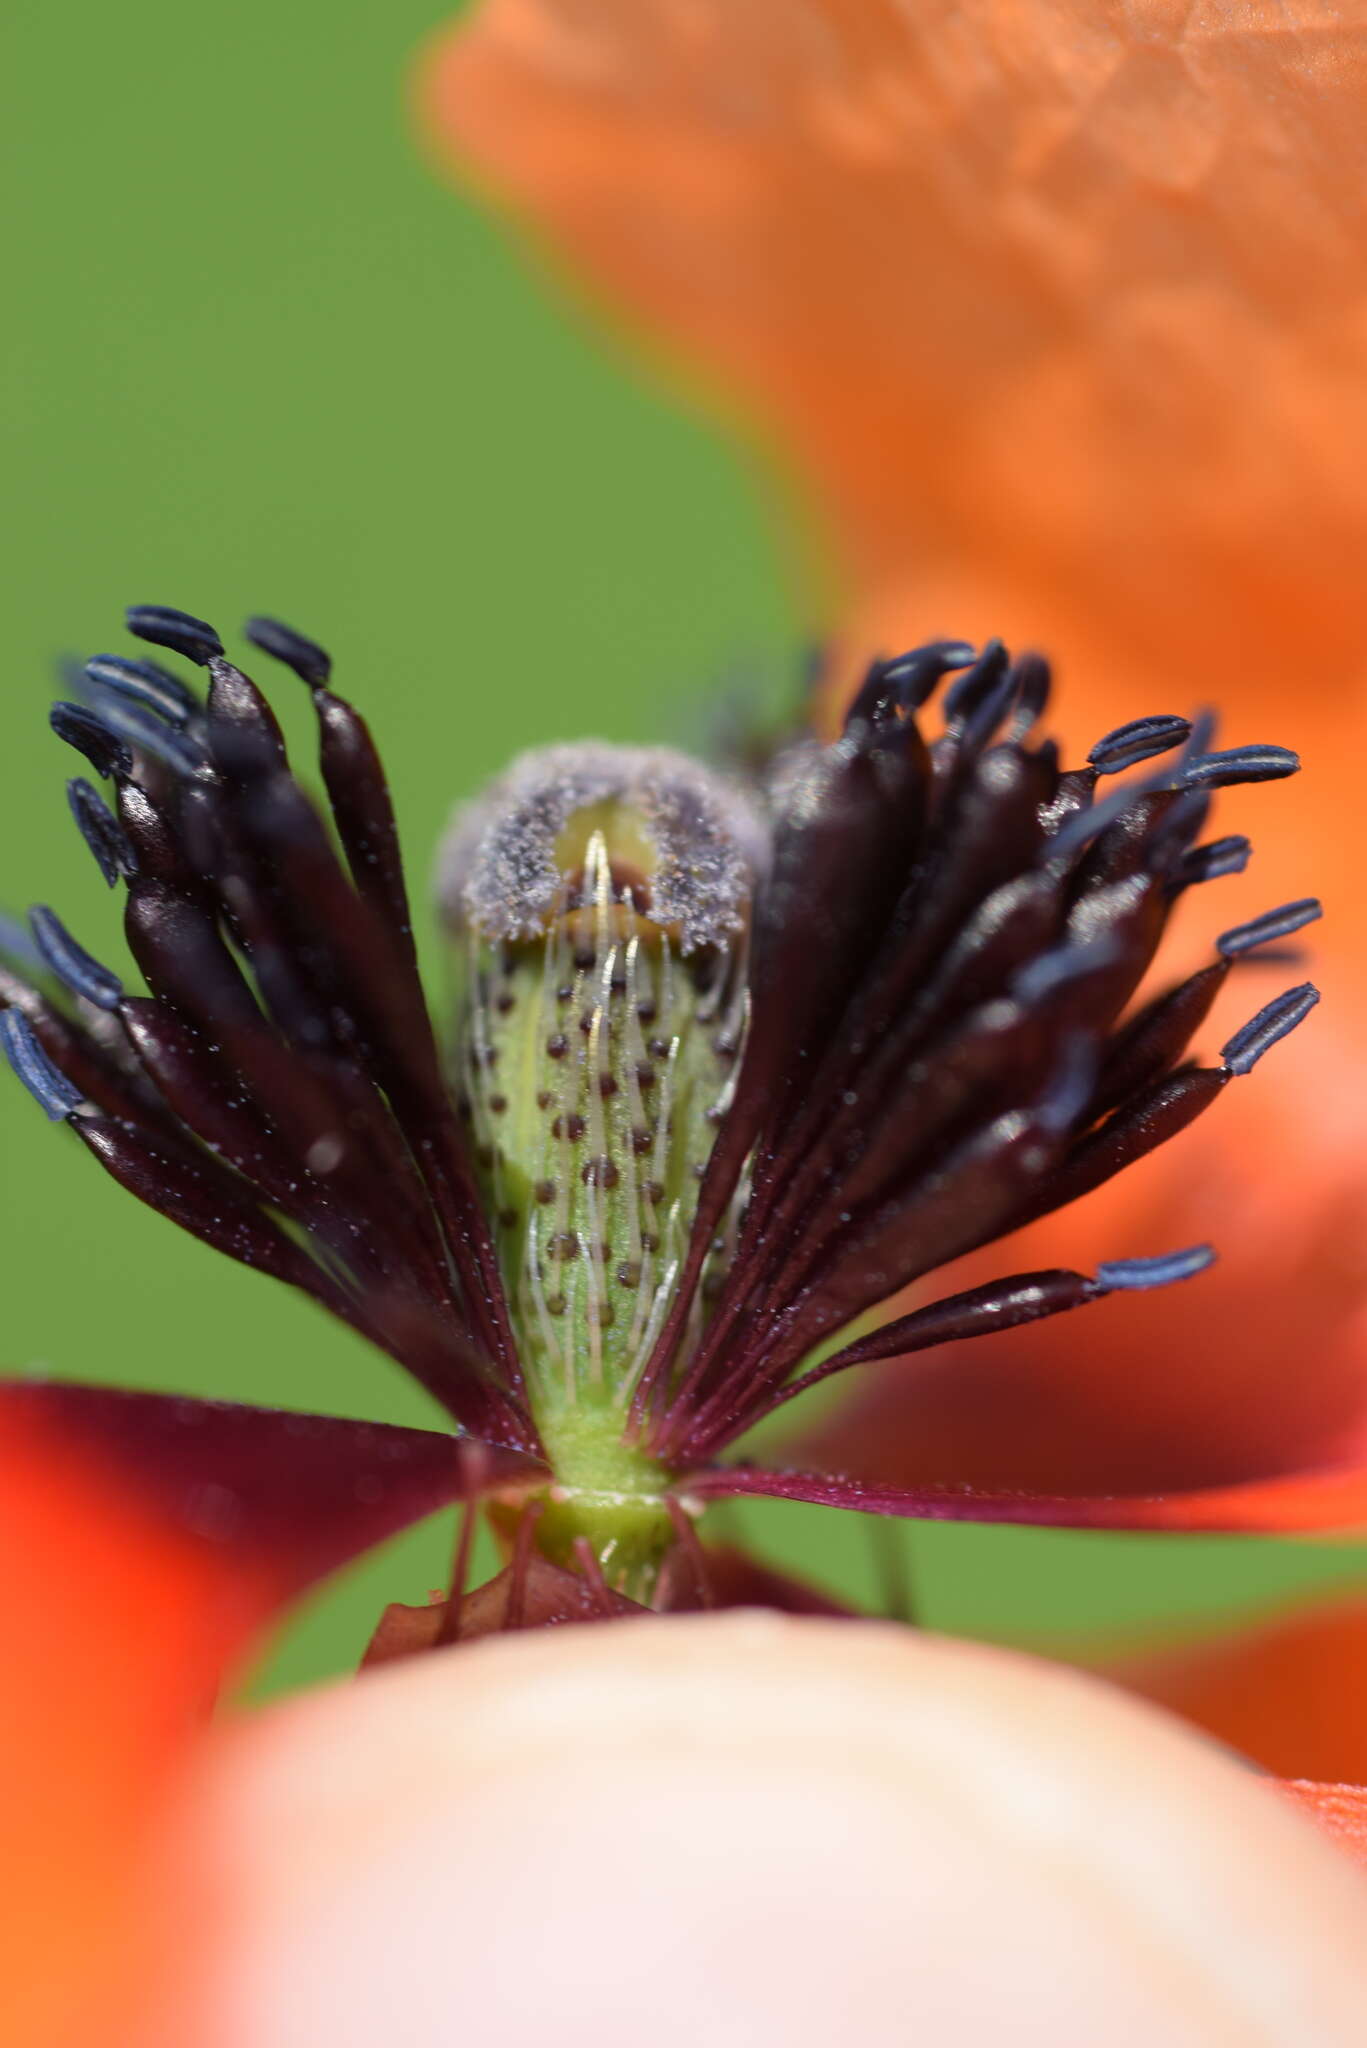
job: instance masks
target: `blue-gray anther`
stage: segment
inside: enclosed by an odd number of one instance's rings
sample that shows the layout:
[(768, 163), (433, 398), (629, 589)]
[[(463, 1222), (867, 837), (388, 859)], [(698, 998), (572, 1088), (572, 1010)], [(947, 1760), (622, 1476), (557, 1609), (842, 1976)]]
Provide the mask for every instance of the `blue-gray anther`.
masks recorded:
[(1155, 714), (1131, 721), (1106, 733), (1091, 749), (1088, 758), (1099, 774), (1107, 775), (1120, 772), (1145, 760), (1167, 752), (1188, 739), (1192, 729), (1190, 720), (1178, 715)]
[(1299, 756), (1289, 749), (1273, 745), (1250, 745), (1242, 747), (1199, 754), (1186, 762), (1178, 779), (1183, 788), (1215, 788), (1280, 779), (1296, 773), (1301, 765)]
[(124, 994), (119, 978), (82, 948), (50, 908), (36, 905), (30, 912), (30, 926), (36, 944), (46, 963), (72, 992), (102, 1009), (113, 1010)]
[(246, 638), (254, 645), (289, 668), (313, 689), (326, 686), (331, 672), (331, 658), (321, 646), (278, 620), (255, 615), (247, 621), (244, 630)]
[(206, 665), (212, 658), (223, 655), (223, 645), (216, 631), (205, 621), (175, 608), (153, 605), (136, 605), (128, 608), (125, 615), (128, 630), (137, 637), (168, 648), (201, 665)]
[(1140, 1291), (1162, 1287), (1193, 1277), (1211, 1266), (1218, 1255), (1210, 1244), (1199, 1244), (1181, 1250), (1149, 1257), (1109, 1261), (1098, 1266), (1096, 1276), (1098, 1286), (1107, 1291)]
[(195, 695), (181, 680), (155, 662), (105, 654), (95, 656), (85, 663), (83, 673), (88, 684), (151, 711), (177, 726), (183, 725), (199, 708)]
[(1265, 944), (1285, 938), (1321, 917), (1323, 908), (1317, 899), (1307, 898), (1284, 904), (1221, 934), (1216, 941), (1218, 951), (1226, 958), (1235, 958)]
[(65, 1121), (83, 1102), (82, 1094), (56, 1067), (42, 1048), (27, 1018), (12, 1007), (0, 1013), (0, 1048), (16, 1076), (53, 1121)]
[(1270, 1049), (1299, 1025), (1320, 1000), (1320, 992), (1311, 983), (1304, 983), (1284, 992), (1266, 1005), (1226, 1043), (1221, 1052), (1222, 1061), (1230, 1074), (1240, 1076), (1249, 1073)]

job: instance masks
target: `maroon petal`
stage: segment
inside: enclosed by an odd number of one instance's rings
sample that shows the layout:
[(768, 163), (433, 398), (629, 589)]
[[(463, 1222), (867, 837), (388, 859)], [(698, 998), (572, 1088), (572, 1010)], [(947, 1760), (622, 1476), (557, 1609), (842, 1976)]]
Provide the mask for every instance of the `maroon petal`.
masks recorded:
[(698, 1573), (676, 1552), (667, 1569), (669, 1576), (659, 1605), (670, 1612), (759, 1606), (785, 1613), (853, 1617), (861, 1611), (840, 1602), (818, 1588), (766, 1565), (735, 1545), (705, 1545), (701, 1553), (706, 1588), (697, 1583)]
[(894, 1487), (833, 1474), (774, 1470), (742, 1465), (695, 1473), (678, 1482), (678, 1492), (696, 1501), (738, 1496), (784, 1499), (900, 1518), (1068, 1528), (1216, 1533), (1268, 1533), (1355, 1528), (1367, 1525), (1367, 1464), (1194, 1492), (1157, 1495), (1055, 1496), (1025, 1492), (996, 1492), (966, 1487)]
[(248, 1566), (263, 1568), (282, 1595), (296, 1592), (399, 1530), (450, 1503), (544, 1480), (545, 1468), (531, 1457), (442, 1433), (175, 1396), (60, 1383), (11, 1382), (0, 1385), (0, 1408), (50, 1431), (65, 1444), (88, 1453), (190, 1538), (238, 1552)]

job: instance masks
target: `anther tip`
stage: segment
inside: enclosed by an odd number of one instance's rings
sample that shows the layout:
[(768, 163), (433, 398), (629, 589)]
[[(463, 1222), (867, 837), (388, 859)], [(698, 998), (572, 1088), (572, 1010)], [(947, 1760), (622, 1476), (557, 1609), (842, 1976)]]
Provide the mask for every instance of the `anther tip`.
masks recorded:
[(330, 678), (332, 664), (330, 655), (315, 642), (278, 620), (263, 616), (252, 616), (244, 625), (245, 636), (253, 645), (291, 669), (311, 688), (322, 688)]
[(1114, 774), (1171, 750), (1190, 738), (1192, 730), (1191, 720), (1176, 714), (1152, 714), (1131, 721), (1110, 731), (1097, 741), (1088, 755), (1089, 763), (1102, 775)]
[(211, 625), (195, 616), (171, 607), (155, 605), (135, 605), (127, 608), (125, 616), (128, 630), (137, 637), (179, 653), (201, 666), (224, 653), (221, 639)]
[(1263, 946), (1285, 938), (1322, 917), (1322, 906), (1318, 899), (1308, 898), (1281, 905), (1244, 924), (1234, 927), (1219, 935), (1216, 941), (1217, 951), (1228, 960), (1244, 956)]
[(49, 906), (39, 905), (30, 909), (29, 922), (34, 942), (47, 965), (72, 992), (104, 1010), (115, 1009), (124, 995), (120, 978), (84, 950)]
[(66, 1121), (84, 1100), (80, 1092), (54, 1064), (41, 1046), (27, 1018), (16, 1009), (9, 1008), (0, 1013), (0, 1049), (15, 1075), (39, 1104), (52, 1122)]
[(1299, 771), (1301, 764), (1300, 757), (1290, 749), (1281, 746), (1254, 744), (1220, 751), (1195, 753), (1184, 764), (1178, 779), (1180, 787), (1191, 789), (1211, 789), (1241, 784), (1283, 779)]
[(1169, 1253), (1148, 1257), (1107, 1261), (1098, 1266), (1095, 1277), (1096, 1285), (1103, 1291), (1142, 1291), (1163, 1287), (1191, 1278), (1210, 1267), (1218, 1256), (1212, 1244), (1203, 1243)]
[(92, 785), (80, 777), (67, 781), (67, 796), (71, 814), (107, 885), (115, 888), (120, 875), (130, 876), (136, 872), (138, 864), (135, 849)]
[(1298, 1027), (1320, 1000), (1320, 990), (1307, 981), (1287, 990), (1267, 1004), (1225, 1044), (1220, 1054), (1226, 1070), (1232, 1076), (1243, 1076), (1250, 1072), (1272, 1047)]
[(49, 725), (57, 737), (83, 755), (102, 778), (130, 775), (133, 764), (132, 748), (98, 716), (85, 706), (63, 700), (52, 704), (49, 713)]

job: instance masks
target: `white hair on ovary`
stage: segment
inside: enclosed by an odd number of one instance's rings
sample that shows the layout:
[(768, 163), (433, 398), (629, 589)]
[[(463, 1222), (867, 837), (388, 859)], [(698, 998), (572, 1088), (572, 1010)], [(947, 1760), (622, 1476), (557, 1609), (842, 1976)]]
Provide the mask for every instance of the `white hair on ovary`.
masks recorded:
[(651, 921), (678, 929), (683, 952), (723, 943), (743, 927), (750, 898), (767, 861), (768, 833), (760, 813), (737, 783), (674, 750), (584, 742), (526, 752), (480, 796), (458, 810), (439, 852), (436, 881), (439, 904), (447, 922), (497, 940), (531, 939), (543, 931), (564, 883), (556, 843), (576, 814), (599, 805), (614, 804), (634, 813), (655, 855), (649, 879)]

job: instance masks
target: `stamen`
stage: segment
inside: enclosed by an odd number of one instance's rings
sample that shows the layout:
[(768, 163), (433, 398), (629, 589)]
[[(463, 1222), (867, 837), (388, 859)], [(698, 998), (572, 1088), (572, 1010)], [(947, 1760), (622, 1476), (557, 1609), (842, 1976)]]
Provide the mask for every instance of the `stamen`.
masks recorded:
[(35, 942), (47, 965), (76, 994), (104, 1010), (114, 1010), (122, 998), (123, 988), (118, 977), (89, 954), (75, 940), (52, 910), (44, 906), (35, 906), (30, 912), (30, 925)]
[(1006, 676), (1010, 667), (1009, 655), (1003, 643), (995, 637), (987, 643), (971, 667), (951, 686), (944, 699), (944, 715), (947, 723), (965, 722), (991, 695)]
[(1297, 772), (1301, 765), (1299, 755), (1281, 746), (1255, 744), (1221, 751), (1197, 754), (1185, 764), (1179, 777), (1179, 786), (1186, 788), (1216, 789), (1241, 784), (1281, 779)]
[(49, 721), (51, 728), (60, 739), (80, 753), (103, 779), (131, 774), (133, 763), (132, 751), (104, 722), (86, 707), (66, 701), (59, 701), (50, 708)]
[(1095, 1285), (1102, 1291), (1143, 1291), (1167, 1286), (1190, 1278), (1209, 1268), (1216, 1261), (1216, 1250), (1209, 1244), (1199, 1244), (1188, 1248), (1161, 1255), (1104, 1262), (1096, 1268)]
[(1154, 714), (1131, 721), (1108, 732), (1091, 749), (1088, 759), (1099, 775), (1110, 775), (1132, 767), (1147, 759), (1166, 753), (1185, 741), (1192, 732), (1191, 721), (1178, 715)]
[(467, 1461), (470, 1467), (470, 1494), (458, 1511), (458, 1530), (448, 1595), (436, 1639), (439, 1646), (457, 1642), (460, 1637), (462, 1603), (468, 1578), (477, 1518), (477, 1504), (484, 1489), (484, 1471), (488, 1458), (488, 1447), (473, 1439), (467, 1441)]
[(1229, 835), (1220, 839), (1190, 849), (1181, 861), (1175, 880), (1177, 888), (1188, 886), (1244, 872), (1252, 852), (1250, 840), (1242, 835)]
[(959, 640), (948, 639), (925, 643), (888, 662), (883, 669), (884, 681), (897, 684), (899, 700), (906, 710), (913, 711), (923, 706), (946, 674), (971, 666), (977, 660), (977, 650), (969, 643)]
[(121, 875), (127, 879), (137, 873), (139, 864), (135, 848), (117, 821), (110, 813), (95, 788), (82, 778), (73, 778), (67, 782), (68, 801), (74, 821), (93, 856), (107, 885), (113, 889)]
[(203, 620), (175, 608), (155, 605), (136, 605), (128, 608), (125, 615), (128, 629), (134, 636), (178, 652), (201, 666), (225, 652), (217, 632)]
[(1229, 929), (1217, 938), (1216, 945), (1220, 954), (1227, 958), (1239, 957), (1264, 944), (1284, 938), (1321, 917), (1323, 908), (1317, 899), (1307, 898), (1291, 902), (1269, 911), (1242, 925)]
[(977, 651), (966, 642), (945, 641), (928, 643), (894, 659), (881, 656), (871, 661), (846, 710), (843, 724), (846, 732), (860, 723), (879, 725), (892, 722), (891, 714), (899, 708), (910, 713), (923, 706), (945, 674), (970, 666), (977, 658)]
[(88, 683), (158, 714), (173, 725), (181, 726), (201, 708), (194, 694), (177, 676), (151, 660), (136, 660), (108, 654), (94, 656), (84, 664), (83, 676)]
[(587, 1536), (581, 1534), (574, 1538), (571, 1547), (582, 1574), (592, 1593), (596, 1611), (605, 1618), (611, 1617), (614, 1611), (613, 1596), (604, 1576), (600, 1561)]
[(1023, 1005), (1034, 1006), (1069, 984), (1112, 965), (1120, 958), (1123, 950), (1118, 940), (1109, 933), (1089, 942), (1066, 944), (1036, 958), (1017, 973), (1011, 985), (1012, 997)]
[(0, 956), (19, 962), (27, 969), (42, 972), (44, 963), (34, 944), (26, 927), (7, 914), (0, 912)]
[(103, 726), (134, 749), (158, 759), (178, 773), (194, 774), (206, 766), (206, 756), (202, 747), (185, 732), (176, 730), (161, 718), (129, 702), (122, 702), (106, 694), (101, 697), (95, 715)]
[(1184, 749), (1184, 762), (1206, 755), (1210, 750), (1218, 729), (1218, 714), (1211, 707), (1200, 711), (1194, 718), (1191, 731)]
[(1220, 1052), (1225, 1068), (1232, 1075), (1241, 1076), (1250, 1072), (1270, 1049), (1299, 1025), (1320, 1000), (1320, 992), (1313, 984), (1305, 983), (1286, 991), (1266, 1005), (1226, 1043)]
[(524, 1624), (527, 1587), (535, 1530), (544, 1508), (544, 1502), (534, 1500), (524, 1509), (517, 1525), (511, 1568), (511, 1578), (504, 1620), (504, 1628), (509, 1631), (520, 1629)]
[(321, 688), (329, 682), (332, 665), (331, 657), (321, 646), (278, 620), (262, 616), (254, 616), (247, 621), (244, 630), (246, 638), (261, 650), (287, 667), (312, 688)]
[(1095, 1050), (1079, 1032), (1069, 1040), (1044, 1093), (1033, 1107), (1034, 1121), (1047, 1132), (1064, 1133), (1086, 1109), (1096, 1077), (1097, 1061)]
[(1065, 854), (1072, 855), (1126, 815), (1142, 799), (1164, 785), (1164, 778), (1160, 775), (1119, 788), (1099, 803), (1072, 811), (1065, 817), (1044, 847), (1042, 858), (1053, 859)]
[(986, 746), (993, 733), (1016, 701), (1018, 685), (1015, 673), (1008, 664), (1006, 668), (975, 702), (962, 727), (964, 743), (969, 754), (974, 754)]
[(81, 1093), (54, 1064), (43, 1050), (27, 1018), (15, 1008), (6, 1008), (0, 1015), (0, 1048), (15, 1075), (54, 1122), (67, 1120), (85, 1099)]
[(880, 723), (898, 703), (898, 691), (889, 678), (889, 664), (883, 656), (871, 661), (845, 712), (844, 728), (847, 732), (852, 725), (863, 722)]
[(1017, 699), (1017, 706), (1008, 737), (1015, 744), (1025, 738), (1048, 706), (1052, 685), (1052, 670), (1047, 660), (1037, 653), (1027, 652), (1019, 657), (1014, 665)]
[(665, 1504), (677, 1538), (693, 1573), (699, 1605), (704, 1610), (712, 1610), (716, 1604), (707, 1567), (706, 1555), (696, 1529), (693, 1518), (679, 1499), (673, 1494), (666, 1496)]

